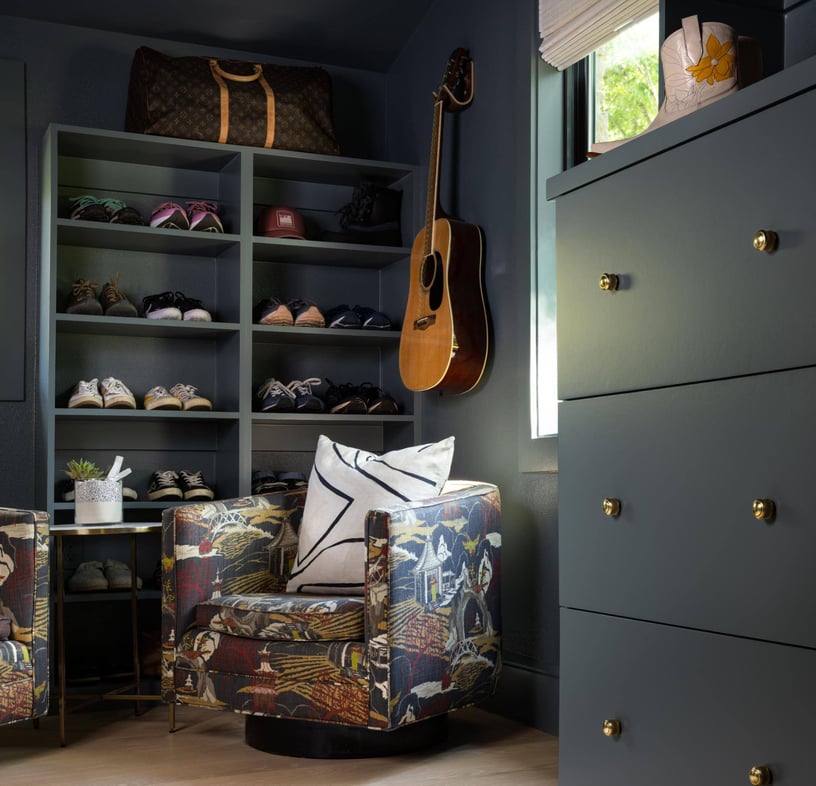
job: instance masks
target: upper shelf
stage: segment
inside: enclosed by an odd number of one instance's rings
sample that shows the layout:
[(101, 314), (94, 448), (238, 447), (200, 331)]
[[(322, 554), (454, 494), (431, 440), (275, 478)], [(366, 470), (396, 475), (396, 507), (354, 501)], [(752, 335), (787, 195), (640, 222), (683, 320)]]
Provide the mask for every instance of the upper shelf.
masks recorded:
[(117, 132), (53, 124), (52, 129), (58, 133), (58, 156), (64, 156), (152, 166), (195, 169), (204, 172), (220, 172), (242, 153), (252, 155), (253, 176), (340, 185), (356, 185), (362, 180), (369, 179), (384, 183), (396, 182), (416, 172), (416, 166), (354, 158), (230, 145), (124, 132)]
[(152, 253), (165, 253), (195, 256), (216, 257), (228, 249), (236, 246), (241, 239), (236, 235), (205, 232), (199, 232), (144, 226), (110, 224), (60, 218), (56, 220), (58, 245), (136, 251)]

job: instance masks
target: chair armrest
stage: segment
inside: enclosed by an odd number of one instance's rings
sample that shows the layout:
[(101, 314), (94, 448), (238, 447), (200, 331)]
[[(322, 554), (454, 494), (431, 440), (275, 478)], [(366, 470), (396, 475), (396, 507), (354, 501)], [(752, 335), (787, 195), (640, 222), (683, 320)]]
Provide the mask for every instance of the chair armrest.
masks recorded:
[(49, 555), (49, 517), (45, 511), (0, 508), (0, 616), (9, 616), (12, 620), (12, 638), (29, 645), (34, 678), (34, 701), (31, 717), (38, 717), (46, 713), (48, 708), (49, 660), (49, 647), (48, 643), (50, 590)]
[(490, 483), (453, 484), (441, 497), (370, 511), (365, 524), (368, 547), (366, 590), (366, 633), (371, 669), (371, 714), (368, 725), (389, 728), (475, 703), (493, 692), (501, 669), (501, 620), (500, 597), (501, 558), (501, 507), (499, 489)]
[(176, 507), (164, 511), (162, 519), (162, 643), (170, 647), (194, 621), (196, 606), (214, 594), (253, 593), (282, 591), (294, 558), (305, 496), (305, 487), (294, 490)]

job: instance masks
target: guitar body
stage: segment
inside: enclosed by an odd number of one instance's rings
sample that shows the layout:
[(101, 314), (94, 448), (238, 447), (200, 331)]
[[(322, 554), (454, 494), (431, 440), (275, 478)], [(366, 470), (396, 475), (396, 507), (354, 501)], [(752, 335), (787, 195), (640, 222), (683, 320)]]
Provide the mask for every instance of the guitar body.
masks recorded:
[(439, 388), (455, 393), (465, 393), (477, 385), (483, 374), (488, 353), (488, 327), (482, 275), (483, 252), (482, 233), (478, 226), (448, 218), (439, 218), (433, 221), (431, 242), (427, 237), (427, 227), (420, 231), (413, 244), (411, 256), (411, 282), (401, 334), (399, 362), (403, 384), (411, 390), (422, 391)]

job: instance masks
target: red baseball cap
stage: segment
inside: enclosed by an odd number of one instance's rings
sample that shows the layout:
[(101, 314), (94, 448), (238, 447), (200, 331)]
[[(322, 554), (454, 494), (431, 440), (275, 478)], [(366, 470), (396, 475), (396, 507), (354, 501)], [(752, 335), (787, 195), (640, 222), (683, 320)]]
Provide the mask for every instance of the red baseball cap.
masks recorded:
[(291, 208), (283, 206), (271, 206), (263, 209), (256, 220), (256, 233), (264, 237), (305, 239), (305, 227), (303, 218), (300, 213)]

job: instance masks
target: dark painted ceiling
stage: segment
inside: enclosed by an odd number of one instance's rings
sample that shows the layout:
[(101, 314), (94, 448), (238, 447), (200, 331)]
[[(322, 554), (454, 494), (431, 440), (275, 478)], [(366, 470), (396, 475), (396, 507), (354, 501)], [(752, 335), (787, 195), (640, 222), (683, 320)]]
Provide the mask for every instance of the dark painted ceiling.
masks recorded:
[(0, 14), (124, 33), (146, 37), (188, 42), (268, 54), (279, 57), (381, 72), (387, 71), (415, 30), (418, 24), (434, 0), (183, 0), (34, 0), (1, 0)]

